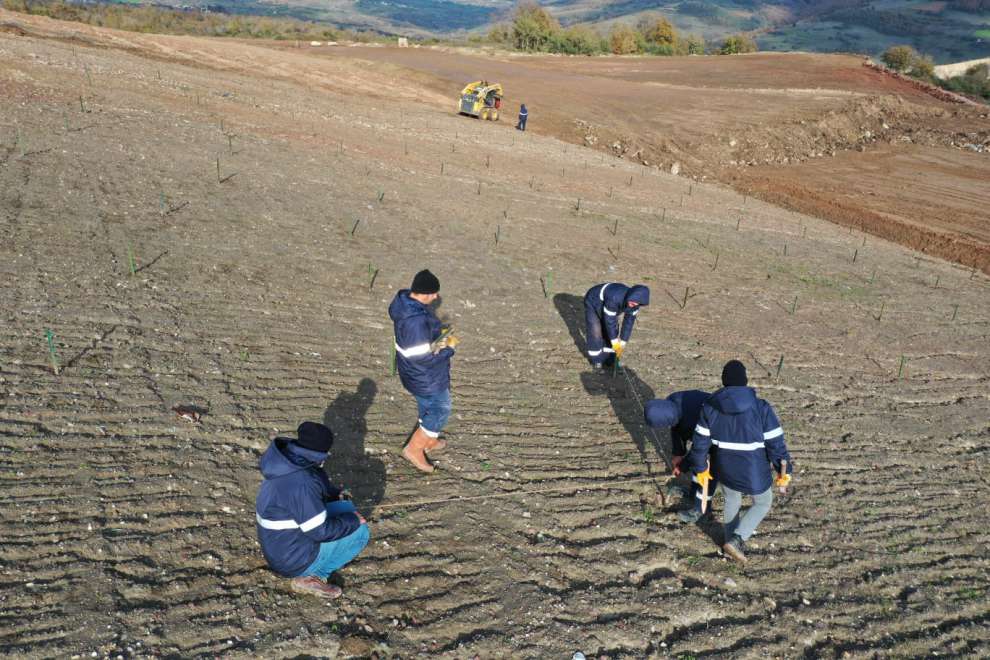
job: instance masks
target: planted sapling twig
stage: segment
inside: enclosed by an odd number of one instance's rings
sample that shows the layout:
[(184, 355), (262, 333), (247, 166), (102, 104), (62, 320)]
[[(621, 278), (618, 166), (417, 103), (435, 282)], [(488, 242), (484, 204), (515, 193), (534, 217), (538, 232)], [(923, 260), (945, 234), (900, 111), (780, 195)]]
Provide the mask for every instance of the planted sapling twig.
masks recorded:
[(545, 298), (548, 298), (552, 290), (552, 272), (548, 271), (545, 278), (540, 278), (541, 283), (543, 291)]
[(159, 198), (159, 214), (162, 219), (166, 216), (166, 210), (167, 208), (165, 195), (163, 191), (160, 191)]
[(379, 269), (374, 267), (370, 262), (368, 266), (369, 280), (369, 292), (373, 290), (373, 287), (379, 273)]
[(857, 259), (858, 255), (858, 248), (854, 250), (854, 254), (852, 259), (852, 263), (855, 263)]
[(790, 310), (790, 315), (794, 315), (796, 311), (796, 306), (798, 298), (797, 294), (795, 297), (792, 303)]
[(354, 236), (359, 224), (362, 220), (359, 218), (355, 220), (355, 221), (350, 232), (350, 236)]
[(494, 236), (495, 246), (497, 247), (499, 243), (500, 237), (500, 224), (498, 224)]
[(711, 267), (714, 272), (717, 268), (719, 260), (720, 252), (719, 250), (716, 250), (714, 263), (713, 263), (712, 267)]
[(54, 334), (50, 329), (46, 329), (46, 337), (49, 356), (49, 360), (52, 370), (55, 375), (58, 375), (60, 371), (60, 365), (54, 342)]
[(776, 370), (775, 380), (779, 380), (779, 379), (784, 362), (784, 357), (783, 353), (780, 357)]
[(885, 308), (885, 301), (882, 301), (881, 307), (877, 316), (873, 318), (875, 318), (876, 322), (877, 320), (878, 322), (882, 320), (882, 316)]
[(738, 219), (737, 217), (736, 231), (739, 231), (741, 222), (741, 217), (739, 217)]
[(132, 247), (129, 243), (127, 249), (128, 264), (129, 270), (132, 277), (136, 275), (137, 269), (136, 260), (133, 251)]
[(953, 307), (954, 310), (951, 318), (950, 321), (955, 321), (956, 319), (957, 314), (959, 306), (958, 304), (954, 304)]
[(906, 363), (906, 357), (902, 354), (900, 358), (900, 363), (897, 376), (897, 379), (901, 379)]
[(384, 199), (385, 195), (385, 191), (380, 191), (380, 192), (377, 199), (379, 203), (382, 203)]
[(397, 365), (396, 350), (394, 341), (390, 343), (390, 356), (389, 360), (390, 368), (390, 375), (394, 377), (396, 375)]

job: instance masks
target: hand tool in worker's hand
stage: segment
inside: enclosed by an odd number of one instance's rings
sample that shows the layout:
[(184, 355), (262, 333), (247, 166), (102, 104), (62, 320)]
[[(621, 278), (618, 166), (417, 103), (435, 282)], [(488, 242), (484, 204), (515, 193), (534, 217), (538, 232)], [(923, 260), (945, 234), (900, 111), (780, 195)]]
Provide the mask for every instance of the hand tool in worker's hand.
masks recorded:
[(696, 475), (699, 482), (702, 487), (701, 513), (703, 514), (707, 512), (708, 504), (709, 482), (711, 478), (710, 467), (710, 461), (707, 461), (705, 471)]
[(782, 458), (779, 476), (775, 479), (775, 484), (778, 488), (778, 492), (782, 495), (786, 495), (788, 487), (791, 481), (791, 475), (787, 473), (787, 460)]

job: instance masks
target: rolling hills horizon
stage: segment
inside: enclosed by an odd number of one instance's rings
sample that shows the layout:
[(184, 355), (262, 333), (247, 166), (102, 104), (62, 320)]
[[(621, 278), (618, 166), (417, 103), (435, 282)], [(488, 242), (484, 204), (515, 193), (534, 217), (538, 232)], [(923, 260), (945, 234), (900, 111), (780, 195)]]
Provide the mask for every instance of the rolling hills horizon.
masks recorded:
[[(853, 52), (875, 55), (892, 45), (908, 44), (942, 64), (990, 55), (990, 3), (985, 0), (948, 0), (932, 2), (917, 0), (829, 0), (821, 3), (802, 0), (777, 0), (771, 3), (754, 0), (548, 0), (540, 3), (565, 26), (582, 24), (605, 34), (617, 23), (633, 23), (648, 13), (659, 13), (669, 20), (682, 35), (698, 35), (713, 45), (731, 34), (742, 32), (754, 35), (763, 51)], [(203, 7), (226, 12), (286, 16), (333, 24), (341, 27), (423, 38), (466, 38), (484, 36), (493, 26), (510, 21), (516, 2), (509, 0), (279, 0), (271, 3), (254, 0), (166, 0), (160, 4), (176, 7)]]

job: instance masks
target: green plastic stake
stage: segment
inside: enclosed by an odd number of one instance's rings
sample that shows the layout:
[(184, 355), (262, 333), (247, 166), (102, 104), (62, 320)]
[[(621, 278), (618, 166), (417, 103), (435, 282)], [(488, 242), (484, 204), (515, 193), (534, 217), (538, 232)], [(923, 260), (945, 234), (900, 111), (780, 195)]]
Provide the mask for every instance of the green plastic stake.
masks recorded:
[(54, 342), (54, 334), (50, 329), (46, 329), (46, 337), (49, 353), (49, 357), (53, 372), (56, 376), (60, 371), (60, 367)]
[(159, 209), (160, 217), (164, 218), (166, 214), (166, 202), (164, 193), (162, 190), (159, 197)]

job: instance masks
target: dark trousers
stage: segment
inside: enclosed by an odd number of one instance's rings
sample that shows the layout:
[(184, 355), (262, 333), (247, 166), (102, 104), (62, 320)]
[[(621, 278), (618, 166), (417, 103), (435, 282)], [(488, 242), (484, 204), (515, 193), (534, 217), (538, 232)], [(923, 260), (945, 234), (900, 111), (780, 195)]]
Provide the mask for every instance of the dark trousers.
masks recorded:
[(602, 364), (614, 356), (614, 351), (611, 347), (611, 344), (606, 342), (606, 332), (603, 321), (595, 307), (586, 300), (585, 304), (586, 318), (586, 349), (588, 358), (592, 364)]
[(518, 120), (517, 129), (524, 131), (526, 130), (527, 115), (520, 115)]

